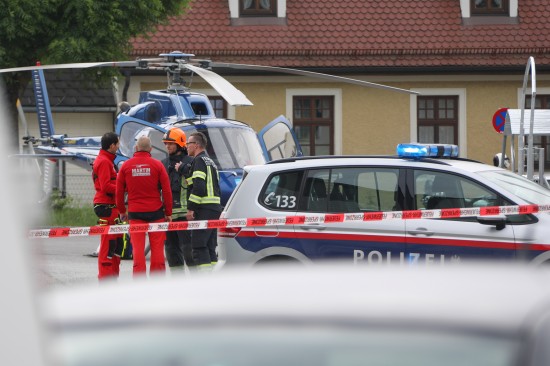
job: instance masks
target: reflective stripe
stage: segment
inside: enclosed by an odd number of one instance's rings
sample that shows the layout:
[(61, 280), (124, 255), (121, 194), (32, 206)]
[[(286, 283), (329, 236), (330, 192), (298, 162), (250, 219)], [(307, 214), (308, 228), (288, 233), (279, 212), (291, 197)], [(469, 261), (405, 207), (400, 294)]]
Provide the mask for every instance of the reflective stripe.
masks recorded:
[(197, 204), (201, 204), (202, 202), (202, 197), (196, 196), (198, 195), (191, 194), (189, 197), (188, 201), (193, 202)]
[(197, 204), (220, 204), (221, 202), (220, 197), (212, 196), (214, 197), (204, 196), (206, 197), (201, 197), (191, 194), (188, 200)]
[[(207, 196), (204, 198), (208, 197), (209, 198), (214, 197), (214, 190), (213, 186), (212, 173), (211, 166), (207, 166), (207, 177), (208, 175), (207, 184)], [(206, 203), (204, 200), (202, 201)]]
[(206, 173), (201, 171), (197, 171), (193, 172), (192, 178), (194, 179), (195, 178), (200, 178), (204, 180), (206, 179)]
[(220, 204), (221, 202), (220, 197), (215, 197), (216, 196), (212, 197), (203, 197), (201, 203), (204, 204)]
[[(213, 184), (215, 183), (219, 184), (219, 173), (212, 160), (207, 157), (201, 157), (205, 167), (200, 167), (206, 171), (199, 170), (193, 170), (192, 177), (187, 179), (191, 187), (194, 179), (203, 179), (206, 184), (204, 195), (201, 197), (191, 193), (187, 202), (192, 202), (198, 205), (221, 205), (221, 199), (219, 189)], [(215, 178), (217, 182), (213, 182)]]

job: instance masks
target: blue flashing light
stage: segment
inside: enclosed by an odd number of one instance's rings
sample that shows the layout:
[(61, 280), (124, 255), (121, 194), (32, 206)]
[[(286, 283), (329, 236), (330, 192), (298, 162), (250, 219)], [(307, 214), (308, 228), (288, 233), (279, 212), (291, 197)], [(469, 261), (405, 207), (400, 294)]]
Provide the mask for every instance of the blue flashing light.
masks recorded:
[(458, 157), (459, 153), (458, 146), (450, 144), (429, 144), (409, 143), (404, 144), (399, 144), (397, 147), (397, 155), (401, 157), (419, 158), (426, 157)]

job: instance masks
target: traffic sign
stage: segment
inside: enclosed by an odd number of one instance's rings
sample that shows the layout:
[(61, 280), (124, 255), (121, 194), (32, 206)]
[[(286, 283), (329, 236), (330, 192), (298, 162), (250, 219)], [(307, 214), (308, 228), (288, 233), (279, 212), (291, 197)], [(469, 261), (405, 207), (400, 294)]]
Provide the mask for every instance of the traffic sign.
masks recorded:
[(499, 133), (503, 133), (506, 119), (506, 116), (508, 108), (501, 108), (497, 110), (493, 116), (492, 120), (492, 124), (495, 131)]

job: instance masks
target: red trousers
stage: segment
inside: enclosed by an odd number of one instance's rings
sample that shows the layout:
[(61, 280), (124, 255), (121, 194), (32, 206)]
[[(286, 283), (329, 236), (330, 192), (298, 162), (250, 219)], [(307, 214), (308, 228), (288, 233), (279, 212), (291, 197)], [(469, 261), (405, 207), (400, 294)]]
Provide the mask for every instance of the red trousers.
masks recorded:
[[(119, 276), (120, 262), (120, 256), (109, 253), (109, 249), (114, 247), (118, 238), (122, 238), (123, 234), (108, 234), (106, 235), (101, 235), (99, 252), (98, 255), (98, 279), (101, 280), (111, 278), (116, 278)], [(109, 217), (101, 217), (100, 219), (108, 221), (106, 223), (102, 222), (101, 224), (111, 225), (115, 224), (115, 220), (119, 215), (118, 209), (114, 206)]]
[[(162, 232), (148, 232), (150, 248), (150, 274), (155, 273), (161, 274), (166, 272), (164, 248), (165, 236), (165, 232), (161, 231)], [(133, 258), (133, 272), (134, 276), (145, 275), (147, 271), (146, 269), (145, 246), (145, 232), (132, 232)], [(143, 224), (148, 224), (148, 222), (141, 220), (132, 219), (128, 221), (130, 225)], [(163, 218), (152, 222), (164, 222), (164, 218)]]

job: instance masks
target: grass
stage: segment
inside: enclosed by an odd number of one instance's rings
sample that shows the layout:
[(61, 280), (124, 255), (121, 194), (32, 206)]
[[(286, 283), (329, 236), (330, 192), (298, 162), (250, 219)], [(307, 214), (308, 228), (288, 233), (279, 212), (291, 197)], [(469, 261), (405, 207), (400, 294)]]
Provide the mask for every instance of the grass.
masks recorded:
[(52, 227), (83, 227), (92, 226), (97, 223), (97, 217), (94, 212), (91, 204), (88, 206), (83, 206), (75, 205), (72, 197), (68, 196), (62, 197), (58, 191), (53, 191), (45, 209), (46, 214), (45, 225)]
[(68, 206), (61, 209), (49, 209), (46, 221), (46, 225), (52, 227), (86, 227), (96, 225), (97, 221), (97, 217), (94, 212), (92, 207), (72, 207)]

